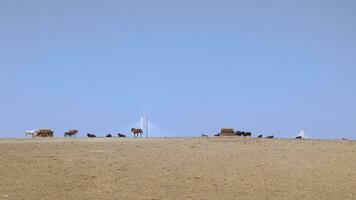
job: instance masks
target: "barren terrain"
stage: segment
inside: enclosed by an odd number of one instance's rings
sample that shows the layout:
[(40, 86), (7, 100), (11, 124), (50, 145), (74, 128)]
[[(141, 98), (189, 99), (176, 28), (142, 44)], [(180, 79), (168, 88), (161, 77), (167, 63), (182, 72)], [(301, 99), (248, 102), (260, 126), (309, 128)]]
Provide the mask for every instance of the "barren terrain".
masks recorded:
[(227, 199), (260, 200), (264, 199), (337, 200), (356, 199), (356, 142), (350, 141), (286, 140), (278, 140), (231, 138), (201, 138), (121, 139), (117, 138), (75, 139), (0, 139), (0, 200), (12, 199), (17, 200), (63, 199), (68, 200), (93, 199), (163, 199)]

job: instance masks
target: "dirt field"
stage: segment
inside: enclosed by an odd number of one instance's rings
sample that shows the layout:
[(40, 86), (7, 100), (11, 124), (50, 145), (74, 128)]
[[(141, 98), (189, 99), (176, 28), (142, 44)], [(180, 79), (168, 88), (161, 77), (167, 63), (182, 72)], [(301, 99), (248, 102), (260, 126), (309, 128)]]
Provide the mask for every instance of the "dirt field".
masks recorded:
[(244, 199), (263, 200), (267, 199), (334, 200), (356, 199), (356, 142), (349, 141), (283, 140), (270, 140), (223, 138), (148, 139), (120, 139), (116, 138), (106, 139), (95, 139), (0, 139), (0, 200), (14, 199), (18, 200), (61, 199), (153, 199)]

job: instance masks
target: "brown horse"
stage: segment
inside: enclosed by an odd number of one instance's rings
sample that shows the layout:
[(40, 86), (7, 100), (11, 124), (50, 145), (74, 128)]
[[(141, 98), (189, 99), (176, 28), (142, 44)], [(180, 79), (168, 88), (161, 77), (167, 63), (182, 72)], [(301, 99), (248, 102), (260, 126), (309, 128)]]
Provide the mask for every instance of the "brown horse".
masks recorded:
[(80, 132), (77, 130), (70, 130), (66, 132), (65, 131), (64, 137), (68, 137), (66, 136), (70, 137), (74, 137)]
[(140, 137), (142, 137), (143, 133), (142, 129), (136, 128), (132, 128), (131, 131), (134, 135), (134, 137), (135, 139), (137, 135), (138, 138), (140, 134)]
[(36, 135), (36, 137), (54, 137), (54, 132), (50, 129), (42, 129), (38, 130), (38, 131)]

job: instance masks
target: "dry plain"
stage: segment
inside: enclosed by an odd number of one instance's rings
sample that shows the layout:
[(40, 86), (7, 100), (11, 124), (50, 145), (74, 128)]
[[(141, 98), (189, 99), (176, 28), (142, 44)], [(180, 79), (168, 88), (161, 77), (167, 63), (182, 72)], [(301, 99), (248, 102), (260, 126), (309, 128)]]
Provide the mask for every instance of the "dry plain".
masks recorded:
[(290, 140), (278, 139), (270, 140), (234, 138), (173, 138), (139, 139), (99, 138), (95, 139), (80, 138), (76, 139), (0, 139), (0, 200), (57, 199), (69, 200), (92, 199), (145, 199), (149, 200), (186, 199), (226, 199), (261, 200), (267, 199), (280, 200), (294, 199), (307, 200), (338, 200), (356, 200), (356, 142), (352, 141)]

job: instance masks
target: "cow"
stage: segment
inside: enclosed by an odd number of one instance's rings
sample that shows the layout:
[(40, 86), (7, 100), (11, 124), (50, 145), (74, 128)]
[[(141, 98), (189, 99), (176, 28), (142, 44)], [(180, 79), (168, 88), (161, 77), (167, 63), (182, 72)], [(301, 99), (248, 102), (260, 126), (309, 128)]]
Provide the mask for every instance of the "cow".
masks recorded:
[(303, 137), (301, 136), (297, 136), (296, 139), (303, 139)]
[(109, 134), (105, 136), (108, 138), (111, 138), (112, 136), (113, 135)]
[(244, 136), (244, 132), (240, 131), (237, 131), (235, 134), (235, 135), (240, 137), (243, 136)]
[(119, 133), (118, 136), (120, 138), (126, 138), (126, 135), (122, 134)]
[(202, 134), (203, 139), (204, 137), (208, 138), (208, 135), (204, 134)]
[(32, 138), (36, 137), (38, 130), (36, 129), (32, 130), (27, 130), (25, 133), (26, 136), (31, 136)]
[(88, 133), (87, 136), (87, 137), (92, 138), (96, 138), (96, 136), (97, 135)]
[(251, 137), (252, 135), (252, 133), (250, 132), (244, 132), (243, 136), (246, 137)]
[(273, 134), (272, 136), (267, 136), (266, 139), (273, 139), (274, 138)]
[(37, 131), (36, 137), (54, 137), (54, 131), (53, 131), (50, 129), (41, 129)]
[(66, 132), (65, 131), (64, 137), (74, 137), (80, 132), (77, 130), (70, 130)]
[(258, 138), (263, 138), (263, 135), (259, 135)]

